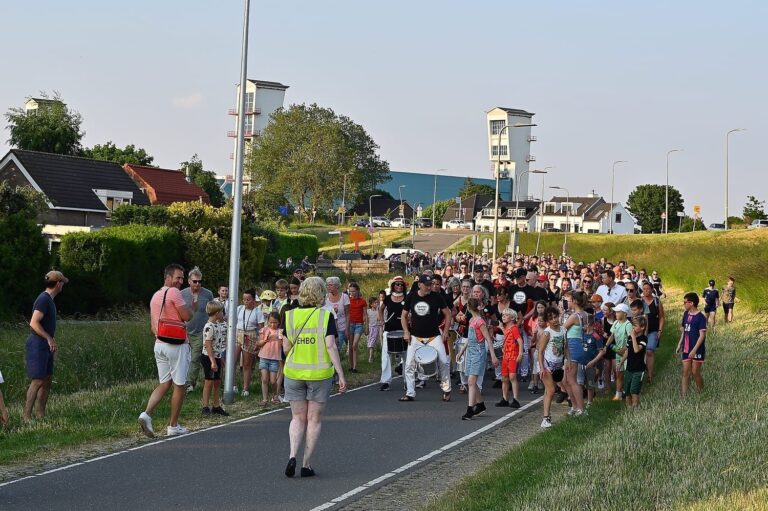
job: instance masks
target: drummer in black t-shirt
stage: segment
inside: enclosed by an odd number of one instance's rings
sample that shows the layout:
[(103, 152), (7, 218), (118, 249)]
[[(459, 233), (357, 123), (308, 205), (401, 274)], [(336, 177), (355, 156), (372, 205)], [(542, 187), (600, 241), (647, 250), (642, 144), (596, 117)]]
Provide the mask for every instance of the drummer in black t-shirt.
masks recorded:
[[(401, 323), (405, 339), (408, 345), (405, 368), (406, 393), (399, 401), (414, 401), (415, 395), (416, 351), (425, 346), (433, 347), (437, 352), (438, 356), (437, 365), (443, 393), (443, 401), (449, 401), (451, 388), (449, 360), (442, 339), (448, 333), (448, 329), (452, 323), (451, 312), (444, 300), (439, 294), (431, 292), (432, 279), (430, 275), (423, 274), (419, 279), (417, 292), (407, 296), (404, 302)], [(443, 331), (439, 331), (441, 322), (444, 324)]]
[[(392, 365), (390, 357), (390, 348), (388, 342), (388, 334), (391, 332), (402, 332), (401, 318), (405, 296), (405, 282), (401, 275), (393, 278), (390, 284), (390, 293), (385, 298), (379, 308), (379, 319), (384, 325), (384, 330), (382, 347), (380, 391), (389, 391), (392, 379)], [(395, 355), (396, 359), (403, 360), (405, 351), (397, 351)]]
[(531, 339), (525, 332), (523, 326), (532, 314), (534, 310), (533, 304), (535, 299), (535, 293), (534, 288), (526, 283), (528, 273), (525, 268), (517, 268), (515, 275), (515, 283), (510, 289), (510, 308), (516, 311), (518, 315), (518, 326), (523, 337), (525, 353), (529, 353), (529, 357), (524, 357), (522, 362), (518, 367), (521, 376), (527, 376), (529, 369), (533, 362), (530, 353)]

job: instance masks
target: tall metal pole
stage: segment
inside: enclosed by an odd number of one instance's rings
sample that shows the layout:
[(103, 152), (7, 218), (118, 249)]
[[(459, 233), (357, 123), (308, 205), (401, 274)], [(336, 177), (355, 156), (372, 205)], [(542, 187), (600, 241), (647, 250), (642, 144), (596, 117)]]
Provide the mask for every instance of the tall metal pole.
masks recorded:
[(239, 273), (243, 180), (244, 139), (247, 67), (248, 37), (250, 0), (244, 0), (244, 11), (239, 90), (240, 97), (238, 115), (238, 134), (235, 165), (235, 186), (233, 192), (232, 230), (230, 252), (229, 285), (228, 322), (227, 355), (223, 401), (226, 405), (234, 402), (234, 389), (237, 316), (236, 312), (239, 293)]
[[(520, 188), (518, 185), (516, 188), (516, 203), (514, 215), (514, 226), (512, 240), (511, 239), (513, 258), (516, 254), (517, 245), (518, 229), (518, 220), (519, 200)], [(539, 170), (524, 170), (520, 175), (520, 179), (527, 174), (545, 174), (546, 172)]]
[(567, 237), (568, 231), (570, 227), (570, 211), (571, 207), (570, 200), (570, 195), (568, 189), (558, 186), (551, 186), (548, 188), (562, 190), (566, 192), (566, 201), (568, 205), (568, 208), (566, 212), (566, 226), (563, 246), (562, 255), (565, 256), (567, 251)]
[(373, 195), (369, 196), (369, 232), (371, 236), (371, 255), (373, 255), (374, 245), (373, 227), (372, 202), (372, 197), (381, 197), (380, 193)]
[(615, 168), (617, 164), (622, 163), (627, 163), (627, 161), (623, 161), (614, 161), (612, 168), (611, 193), (611, 206), (609, 214), (609, 218), (610, 224), (609, 233), (613, 235), (613, 221), (614, 215), (613, 211), (614, 205), (614, 195), (615, 173)]
[(735, 132), (742, 131), (746, 131), (746, 129), (739, 128), (737, 129), (733, 129), (727, 132), (726, 137), (726, 161), (725, 184), (725, 218), (724, 223), (726, 231), (728, 228), (729, 204), (729, 138), (730, 134)]
[(404, 216), (403, 202), (402, 195), (402, 188), (407, 186), (405, 185), (399, 185), (398, 188), (400, 204), (400, 208), (403, 212), (403, 214), (399, 215), (402, 219)]
[(669, 183), (669, 157), (671, 153), (678, 152), (682, 151), (682, 149), (674, 149), (668, 151), (666, 155), (666, 175), (665, 198), (665, 212), (664, 233), (668, 235), (669, 209), (669, 199), (668, 195)]
[(434, 185), (433, 192), (432, 215), (432, 228), (435, 228), (436, 215), (436, 192), (437, 172), (448, 170), (444, 168), (434, 170)]
[[(544, 207), (544, 190), (545, 176), (543, 175), (542, 178), (541, 196), (540, 209), (540, 220), (538, 230), (537, 241), (536, 246), (535, 255), (538, 255), (541, 237), (541, 233), (543, 229)], [(546, 174), (548, 169), (555, 168), (552, 166), (547, 166), (542, 173), (543, 174)]]
[(341, 220), (340, 224), (343, 225), (345, 221), (345, 214), (346, 208), (345, 204), (346, 188), (347, 174), (344, 174), (343, 190), (342, 203), (341, 208), (342, 206)]

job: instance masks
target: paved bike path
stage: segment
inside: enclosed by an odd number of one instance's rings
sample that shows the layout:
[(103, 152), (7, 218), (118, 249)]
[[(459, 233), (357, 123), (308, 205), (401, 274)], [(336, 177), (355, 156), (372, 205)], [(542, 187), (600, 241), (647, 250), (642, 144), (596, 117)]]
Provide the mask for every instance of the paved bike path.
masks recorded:
[[(326, 410), (320, 442), (312, 462), (318, 476), (311, 478), (286, 478), (283, 473), (288, 455), (288, 426), (291, 413), (286, 409), (174, 438), (150, 442), (129, 450), (83, 462), (0, 486), (0, 510), (29, 509), (64, 510), (106, 509), (113, 511), (136, 508), (173, 510), (222, 509), (313, 509), (356, 489), (362, 495), (361, 486), (450, 444), (510, 413), (511, 408), (496, 408), (492, 405), (500, 396), (500, 389), (486, 389), (485, 396), (488, 412), (472, 421), (461, 421), (460, 417), (466, 407), (466, 396), (453, 391), (453, 402), (441, 402), (438, 384), (431, 380), (427, 389), (417, 391), (417, 401), (404, 403), (398, 402), (402, 380), (396, 379), (391, 392), (380, 392), (375, 384), (331, 399)], [(522, 405), (536, 397), (522, 390)], [(409, 471), (405, 468), (398, 473), (398, 478)]]

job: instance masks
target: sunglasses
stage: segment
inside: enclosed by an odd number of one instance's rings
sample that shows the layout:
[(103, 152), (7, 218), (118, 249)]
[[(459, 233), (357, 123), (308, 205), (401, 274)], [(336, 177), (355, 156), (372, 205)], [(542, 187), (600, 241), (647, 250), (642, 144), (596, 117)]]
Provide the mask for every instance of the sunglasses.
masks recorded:
[(592, 280), (584, 279), (583, 282), (586, 283), (590, 283), (594, 282)]
[(194, 283), (195, 284), (199, 284), (203, 281), (201, 280), (191, 280), (190, 282)]
[(637, 290), (638, 289), (632, 288), (626, 288), (627, 292), (636, 292)]

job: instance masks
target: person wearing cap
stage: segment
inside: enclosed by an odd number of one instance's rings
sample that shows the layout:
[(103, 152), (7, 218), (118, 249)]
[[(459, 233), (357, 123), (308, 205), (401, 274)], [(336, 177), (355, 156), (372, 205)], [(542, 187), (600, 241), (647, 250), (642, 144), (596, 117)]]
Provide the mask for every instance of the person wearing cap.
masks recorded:
[[(452, 320), (451, 312), (444, 300), (439, 294), (432, 292), (432, 276), (424, 274), (419, 279), (417, 292), (406, 297), (401, 318), (404, 339), (408, 344), (405, 369), (406, 393), (399, 401), (413, 401), (415, 397), (416, 350), (424, 346), (430, 346), (438, 352), (438, 370), (443, 394), (442, 401), (450, 401), (451, 383), (448, 356), (443, 343), (443, 336), (447, 336)], [(443, 332), (439, 328), (442, 320), (444, 325)]]
[(622, 357), (627, 347), (630, 337), (632, 329), (632, 325), (628, 318), (630, 310), (628, 305), (622, 303), (615, 306), (613, 310), (616, 315), (616, 320), (613, 324), (610, 331), (610, 335), (604, 347), (595, 359), (589, 363), (599, 361), (600, 358), (614, 354), (615, 363), (616, 393), (613, 400), (618, 401), (622, 400), (622, 395), (624, 375), (624, 368), (622, 365)]
[(277, 294), (273, 291), (268, 289), (263, 291), (260, 295), (262, 313), (266, 320), (267, 316), (272, 312), (279, 312), (279, 308), (275, 306), (274, 302), (277, 298)]
[(32, 317), (29, 323), (31, 330), (26, 342), (26, 372), (31, 382), (26, 394), (23, 418), (27, 422), (32, 420), (33, 407), (37, 418), (44, 418), (52, 381), (55, 353), (59, 349), (55, 339), (57, 309), (54, 300), (69, 280), (59, 271), (50, 271), (44, 276), (45, 289), (34, 301)]
[(716, 319), (717, 310), (720, 304), (720, 294), (715, 285), (715, 280), (711, 279), (709, 281), (709, 287), (705, 288), (701, 295), (704, 301), (704, 312), (707, 318), (709, 327), (714, 330)]
[(202, 352), (203, 346), (203, 330), (208, 320), (206, 309), (207, 303), (214, 299), (212, 292), (202, 286), (202, 273), (198, 267), (194, 267), (188, 274), (188, 282), (189, 286), (181, 291), (186, 304), (193, 312), (192, 318), (186, 322), (187, 332), (192, 353), (192, 359), (189, 368), (186, 391), (190, 392), (194, 390), (198, 378), (203, 371), (199, 356)]

